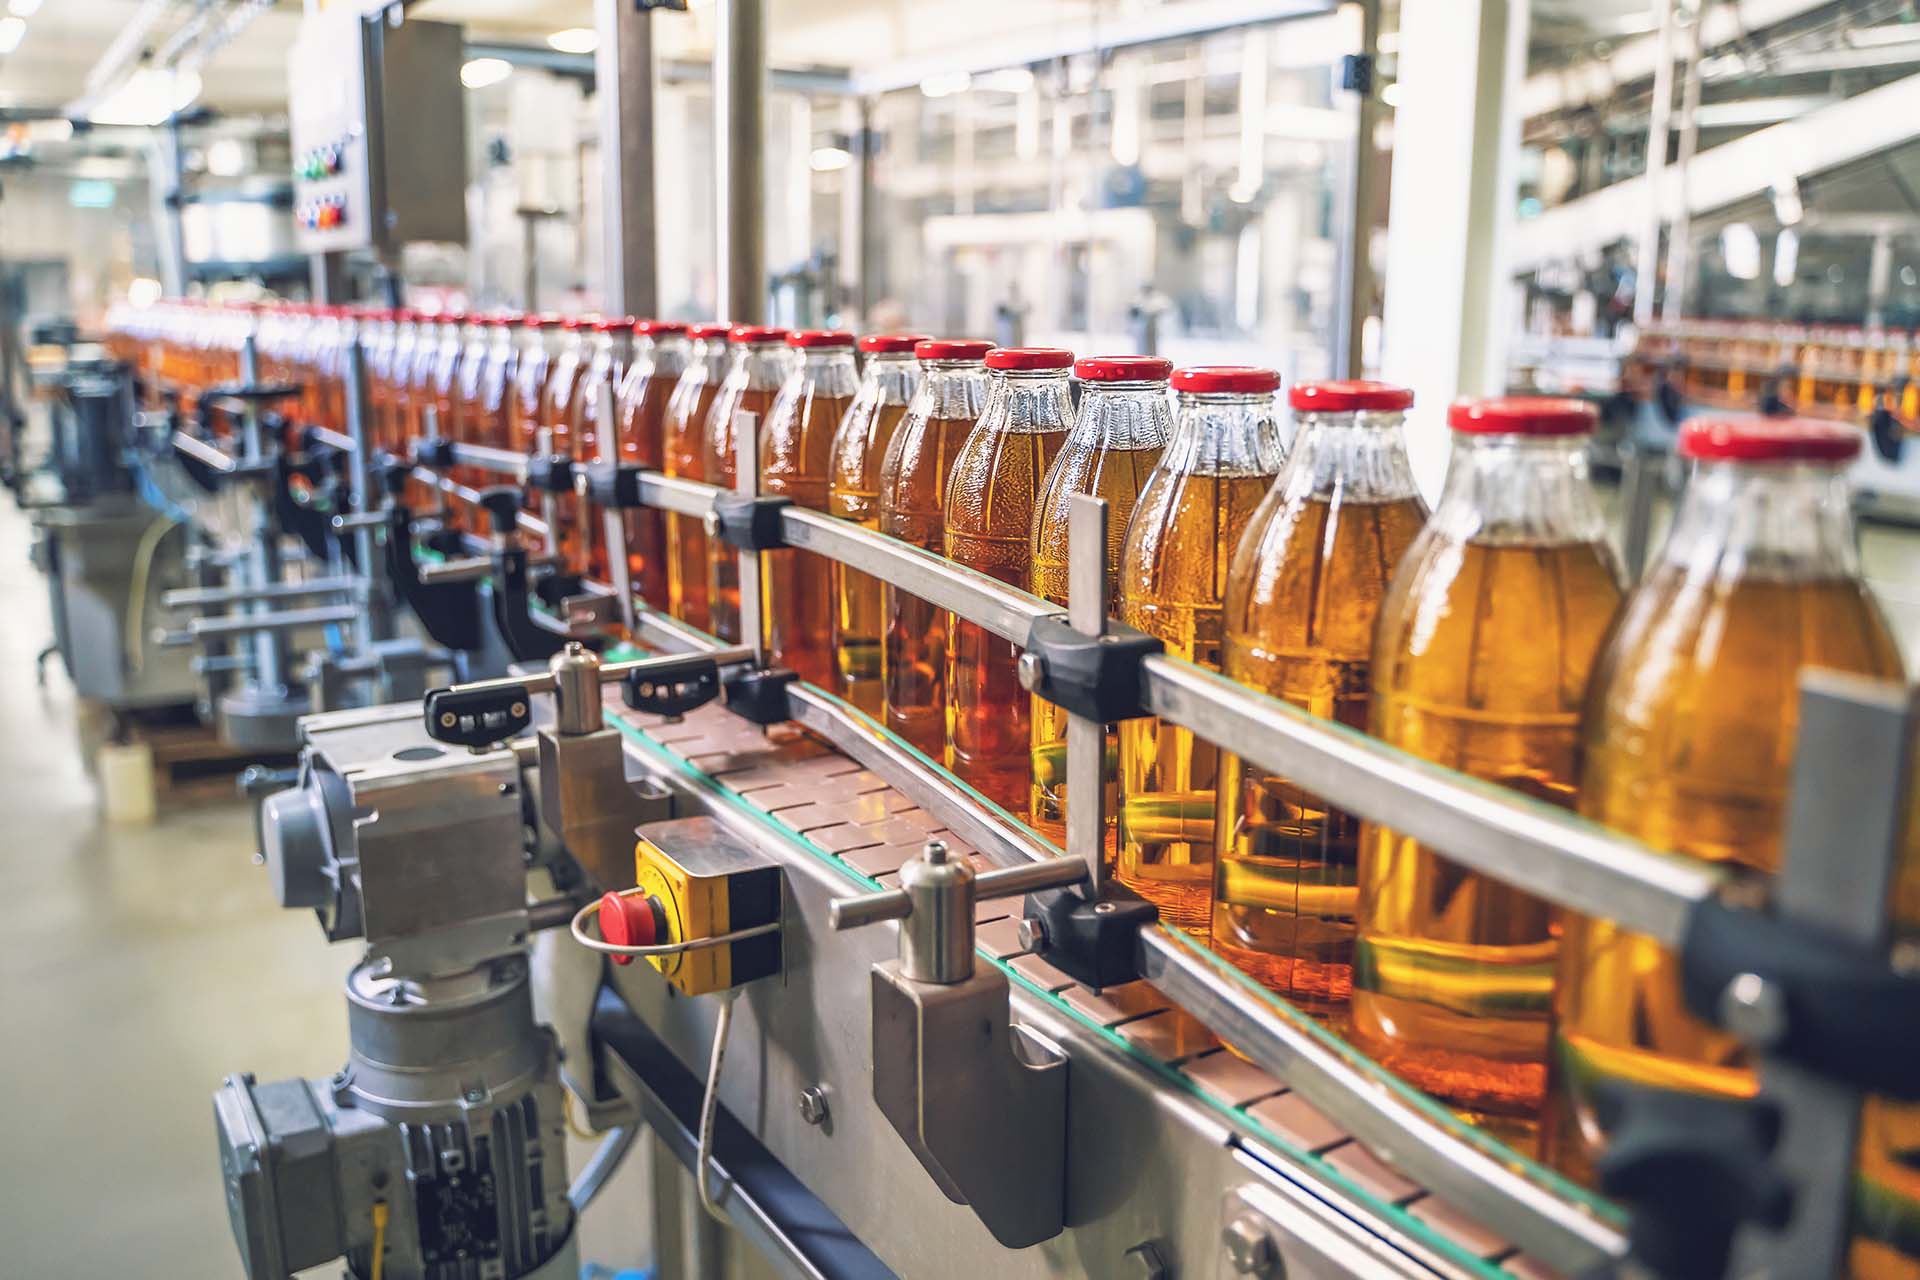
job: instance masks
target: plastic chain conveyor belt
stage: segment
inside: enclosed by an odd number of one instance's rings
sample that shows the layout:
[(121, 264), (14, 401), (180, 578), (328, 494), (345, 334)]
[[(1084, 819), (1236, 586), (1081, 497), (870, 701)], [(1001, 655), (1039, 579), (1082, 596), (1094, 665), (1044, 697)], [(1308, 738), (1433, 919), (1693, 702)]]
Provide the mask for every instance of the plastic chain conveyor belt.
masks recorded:
[[(976, 912), (979, 952), (1008, 972), (1013, 982), (1218, 1111), (1255, 1143), (1273, 1150), (1393, 1219), (1393, 1225), (1466, 1273), (1498, 1280), (1541, 1280), (1561, 1274), (1515, 1249), (1495, 1227), (1471, 1219), (1379, 1159), (1275, 1077), (1234, 1055), (1204, 1026), (1142, 981), (1098, 991), (1081, 986), (1053, 966), (1026, 952), (1017, 939), (1019, 899), (981, 901)], [(810, 851), (846, 870), (850, 887), (897, 888), (899, 867), (933, 837), (985, 870), (994, 865), (885, 780), (792, 725), (763, 730), (712, 703), (673, 723), (609, 703), (607, 718), (655, 760), (720, 789)]]

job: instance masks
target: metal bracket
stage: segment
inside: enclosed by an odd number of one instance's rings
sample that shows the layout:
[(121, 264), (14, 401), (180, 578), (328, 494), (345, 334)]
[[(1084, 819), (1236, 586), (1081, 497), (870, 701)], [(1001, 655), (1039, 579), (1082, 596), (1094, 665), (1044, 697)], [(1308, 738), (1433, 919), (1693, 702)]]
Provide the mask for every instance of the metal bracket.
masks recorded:
[(555, 454), (528, 458), (525, 469), (525, 482), (531, 488), (553, 494), (567, 494), (575, 491), (575, 464), (572, 458), (566, 455)]
[(597, 505), (625, 510), (644, 506), (640, 479), (644, 469), (636, 465), (597, 460), (584, 469), (587, 496)]
[(781, 511), (793, 505), (791, 499), (781, 496), (757, 496), (722, 491), (716, 495), (713, 508), (713, 524), (708, 532), (742, 551), (757, 552), (781, 548), (787, 545), (782, 532)]

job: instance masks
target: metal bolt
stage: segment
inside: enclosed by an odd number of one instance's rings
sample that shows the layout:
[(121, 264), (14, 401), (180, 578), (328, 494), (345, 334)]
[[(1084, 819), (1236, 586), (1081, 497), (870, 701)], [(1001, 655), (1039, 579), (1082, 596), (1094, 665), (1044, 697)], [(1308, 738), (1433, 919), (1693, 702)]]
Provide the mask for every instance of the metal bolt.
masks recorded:
[(521, 701), (515, 701), (511, 706), (510, 711), (511, 715), (516, 718), (525, 715), (527, 710), (525, 702)]
[(457, 720), (455, 713), (449, 712), (443, 712), (440, 718), (440, 724), (444, 727), (451, 728), (456, 724)]
[(1228, 1224), (1222, 1238), (1233, 1273), (1272, 1279), (1277, 1276), (1278, 1255), (1266, 1224), (1254, 1214), (1243, 1214)]
[(1757, 974), (1748, 972), (1737, 975), (1722, 992), (1719, 1004), (1720, 1021), (1743, 1041), (1754, 1046), (1764, 1048), (1778, 1043), (1787, 1032), (1788, 1016), (1784, 992), (1775, 984)]
[(1113, 912), (1116, 908), (1114, 903), (1105, 901), (1096, 904), (1093, 908), (1096, 914), (1108, 914)]
[(1016, 934), (1019, 944), (1024, 950), (1037, 953), (1046, 949), (1047, 933), (1044, 920), (1038, 917), (1028, 917), (1020, 920), (1016, 926)]
[(476, 1105), (482, 1102), (485, 1096), (484, 1092), (480, 1087), (476, 1086), (466, 1089), (463, 1096), (467, 1103)]
[(929, 840), (923, 847), (922, 857), (928, 863), (938, 865), (943, 864), (947, 861), (948, 849), (944, 842), (937, 840)]
[(1022, 688), (1030, 692), (1036, 690), (1044, 680), (1046, 669), (1045, 663), (1038, 653), (1026, 652), (1020, 655), (1017, 664), (1017, 679)]
[(804, 1122), (811, 1126), (818, 1126), (824, 1123), (829, 1116), (830, 1110), (825, 1086), (816, 1085), (805, 1088), (801, 1093), (799, 1100), (799, 1111)]

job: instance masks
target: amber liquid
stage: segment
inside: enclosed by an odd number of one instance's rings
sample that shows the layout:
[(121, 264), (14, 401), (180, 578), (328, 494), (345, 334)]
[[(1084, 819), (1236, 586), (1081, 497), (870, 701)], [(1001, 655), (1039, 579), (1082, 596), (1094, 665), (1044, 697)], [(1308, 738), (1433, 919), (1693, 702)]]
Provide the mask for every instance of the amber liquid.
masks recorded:
[[(834, 647), (840, 695), (870, 716), (881, 717), (883, 701), (882, 668), (882, 640), (884, 629), (884, 601), (881, 581), (866, 573), (834, 562), (830, 569), (834, 605)], [(830, 514), (876, 531), (879, 527), (879, 476), (887, 448), (906, 410), (905, 404), (874, 403), (870, 421), (847, 423), (844, 430), (858, 447), (832, 460), (828, 509)]]
[[(705, 426), (705, 480), (723, 489), (733, 489), (737, 476), (737, 443), (734, 430), (734, 414), (743, 411), (752, 413), (762, 425), (778, 389), (748, 387), (730, 394), (724, 389), (716, 396)], [(708, 609), (711, 633), (734, 644), (742, 642), (737, 550), (723, 542), (709, 542), (707, 560)]]
[[(1063, 456), (1050, 471), (1032, 537), (1031, 593), (1066, 608), (1069, 584), (1068, 541), (1070, 498), (1075, 493), (1093, 493), (1108, 503), (1108, 539), (1105, 567), (1110, 585), (1117, 573), (1128, 523), (1149, 476), (1164, 453), (1164, 445), (1139, 449), (1088, 450), (1085, 457)], [(1036, 696), (1031, 699), (1029, 823), (1055, 843), (1064, 846), (1067, 802), (1066, 743), (1068, 716), (1061, 708)], [(1118, 760), (1118, 725), (1107, 726), (1106, 758)], [(1113, 857), (1114, 825), (1110, 820), (1107, 831), (1108, 859)], [(1103, 768), (1103, 775), (1112, 777), (1112, 770)]]
[[(553, 374), (548, 383), (545, 422), (547, 452), (583, 461), (576, 438), (581, 396), (591, 392), (584, 377), (584, 364), (563, 359), (556, 361)], [(567, 573), (585, 574), (589, 567), (589, 553), (581, 501), (572, 491), (554, 495), (552, 525), (560, 554)]]
[[(1257, 544), (1240, 552), (1227, 608), (1225, 675), (1321, 717), (1365, 732), (1372, 689), (1371, 658), (1375, 625), (1391, 576), (1425, 521), (1425, 508), (1416, 497), (1369, 503), (1337, 503), (1317, 496), (1280, 511)], [(1228, 756), (1222, 764), (1212, 927), (1212, 948), (1264, 984), (1316, 1013), (1344, 1006), (1351, 992), (1360, 820), (1287, 781)]]
[[(1435, 542), (1416, 546), (1382, 609), (1374, 658), (1373, 732), (1388, 743), (1429, 760), (1563, 807), (1574, 804), (1579, 708), (1596, 650), (1621, 596), (1613, 560), (1604, 546)], [(1556, 939), (1551, 905), (1472, 872), (1388, 828), (1370, 825), (1362, 832), (1351, 1014), (1352, 1039), (1385, 1066), (1517, 1143), (1531, 1141), (1544, 1091)]]
[[(530, 457), (551, 451), (550, 434), (546, 429), (547, 391), (553, 370), (553, 361), (543, 347), (524, 350), (517, 370), (512, 395), (514, 439), (515, 447)], [(539, 497), (529, 491), (523, 504), (525, 511), (538, 512)]]
[[(671, 399), (680, 379), (678, 374), (658, 373), (628, 388), (632, 394), (622, 396), (617, 407), (617, 443), (620, 463), (662, 471), (666, 423)], [(669, 607), (667, 514), (654, 508), (642, 508), (622, 513), (623, 537), (630, 588), (652, 607)]]
[[(1068, 431), (1064, 428), (1042, 432), (978, 432), (968, 438), (954, 464), (944, 515), (944, 547), (948, 559), (1025, 591), (1030, 581), (1032, 520), (1040, 486)], [(1014, 813), (1024, 812), (1030, 799), (1030, 696), (1016, 678), (1019, 647), (956, 615), (950, 618), (946, 761), (949, 770), (998, 805)]]
[[(1778, 872), (1798, 704), (1797, 673), (1810, 665), (1896, 680), (1904, 679), (1899, 653), (1877, 608), (1857, 581), (1690, 583), (1681, 567), (1665, 562), (1651, 569), (1596, 670), (1586, 724), (1580, 812), (1656, 847), (1766, 875)], [(1548, 1156), (1572, 1175), (1587, 1178), (1602, 1139), (1591, 1101), (1595, 1084), (1612, 1079), (1718, 1096), (1750, 1096), (1757, 1084), (1738, 1040), (1696, 1018), (1683, 1005), (1674, 958), (1654, 941), (1604, 920), (1568, 915), (1565, 920), (1554, 1048), (1555, 1098), (1545, 1144)], [(1909, 1186), (1920, 1173), (1908, 1165)]]
[[(883, 591), (885, 626), (883, 641), (884, 721), (888, 729), (937, 761), (944, 758), (946, 732), (948, 612), (888, 584)], [(902, 466), (893, 487), (882, 487), (879, 531), (937, 554), (944, 552), (943, 510), (948, 478), (955, 456), (974, 425), (974, 419), (929, 418), (923, 429), (896, 443), (903, 446)]]
[[(1223, 652), (1223, 602), (1231, 553), (1274, 477), (1261, 475), (1179, 475), (1163, 486), (1150, 485), (1133, 517), (1118, 581), (1122, 621), (1163, 640), (1168, 654), (1219, 671)], [(1120, 731), (1120, 806), (1116, 871), (1119, 881), (1159, 907), (1163, 923), (1203, 937), (1209, 929), (1214, 855), (1215, 795), (1221, 759), (1218, 749), (1185, 729), (1149, 717), (1123, 722)]]
[[(773, 663), (794, 670), (802, 679), (824, 689), (835, 690), (836, 666), (833, 649), (834, 599), (830, 560), (810, 551), (784, 548), (764, 555), (761, 588), (763, 641)], [(832, 440), (852, 398), (809, 393), (795, 405), (791, 416), (782, 414), (768, 420), (759, 443), (763, 493), (790, 498), (795, 505), (823, 512), (828, 510)]]
[[(707, 592), (707, 538), (700, 518), (669, 512), (666, 520), (666, 559), (668, 606), (671, 615), (702, 631), (711, 631)], [(719, 387), (713, 377), (682, 376), (669, 401), (663, 431), (664, 473), (694, 481), (705, 481), (704, 426)]]

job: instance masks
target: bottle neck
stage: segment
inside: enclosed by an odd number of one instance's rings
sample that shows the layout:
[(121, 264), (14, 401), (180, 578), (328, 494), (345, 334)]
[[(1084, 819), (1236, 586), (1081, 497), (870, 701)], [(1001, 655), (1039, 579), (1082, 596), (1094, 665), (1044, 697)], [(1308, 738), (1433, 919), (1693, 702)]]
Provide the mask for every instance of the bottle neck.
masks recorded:
[(1283, 462), (1283, 449), (1270, 395), (1188, 394), (1180, 395), (1173, 433), (1160, 466), (1168, 471), (1195, 475), (1248, 476), (1277, 474)]
[(1697, 465), (1684, 493), (1659, 561), (1686, 572), (1728, 582), (1735, 579), (1783, 582), (1858, 578), (1861, 572), (1848, 486), (1841, 468), (1810, 463), (1709, 461)]
[(1042, 371), (1006, 371), (992, 378), (986, 403), (979, 420), (981, 428), (1013, 434), (1038, 434), (1067, 431), (1074, 419), (1066, 371), (1061, 370)]
[(1504, 544), (1561, 545), (1604, 542), (1607, 527), (1588, 473), (1588, 436), (1535, 437), (1455, 434), (1445, 485), (1430, 523), (1442, 535), (1461, 541)]
[(732, 357), (728, 372), (728, 379), (750, 389), (772, 390), (778, 388), (788, 372), (787, 349), (782, 342), (737, 345), (732, 348)]
[(635, 365), (644, 367), (646, 376), (662, 376), (677, 377), (685, 371), (691, 361), (692, 355), (690, 345), (684, 338), (668, 335), (656, 337), (641, 337), (636, 339)]
[(1114, 383), (1091, 383), (1086, 385), (1070, 439), (1074, 445), (1113, 450), (1164, 449), (1172, 435), (1173, 413), (1166, 383), (1153, 381)]
[(921, 382), (922, 372), (919, 362), (909, 353), (883, 353), (869, 354), (862, 376), (861, 395), (876, 404), (904, 405), (909, 402)]
[(811, 384), (814, 394), (831, 397), (851, 398), (858, 382), (851, 348), (806, 349), (803, 358), (789, 375), (797, 384)]
[(924, 419), (976, 421), (984, 408), (987, 397), (988, 375), (983, 363), (977, 360), (921, 361), (922, 383), (909, 410), (914, 416)]
[(1295, 417), (1296, 432), (1280, 484), (1289, 498), (1325, 500), (1337, 496), (1341, 502), (1391, 502), (1416, 497), (1418, 492), (1407, 455), (1400, 413), (1304, 413)]

